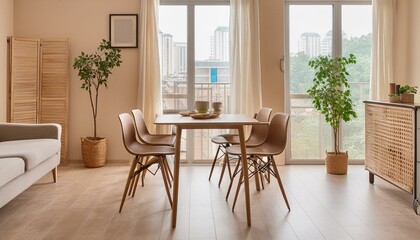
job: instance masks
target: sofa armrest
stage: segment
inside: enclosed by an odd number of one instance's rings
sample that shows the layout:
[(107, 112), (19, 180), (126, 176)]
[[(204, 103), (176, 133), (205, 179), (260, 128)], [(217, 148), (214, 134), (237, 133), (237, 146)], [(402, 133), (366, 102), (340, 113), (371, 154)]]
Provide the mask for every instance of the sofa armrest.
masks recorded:
[(32, 139), (42, 139), (46, 138), (55, 139), (61, 140), (61, 125), (53, 123), (41, 124), (30, 124), (12, 123), (8, 123), (0, 122), (0, 142), (5, 141), (21, 140)]

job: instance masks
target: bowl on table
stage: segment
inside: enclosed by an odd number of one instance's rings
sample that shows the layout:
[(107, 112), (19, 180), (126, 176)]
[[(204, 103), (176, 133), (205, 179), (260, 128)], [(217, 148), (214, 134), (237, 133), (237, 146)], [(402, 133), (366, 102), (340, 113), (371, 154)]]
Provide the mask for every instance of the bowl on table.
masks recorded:
[(195, 108), (197, 113), (208, 113), (209, 107), (209, 101), (195, 101)]

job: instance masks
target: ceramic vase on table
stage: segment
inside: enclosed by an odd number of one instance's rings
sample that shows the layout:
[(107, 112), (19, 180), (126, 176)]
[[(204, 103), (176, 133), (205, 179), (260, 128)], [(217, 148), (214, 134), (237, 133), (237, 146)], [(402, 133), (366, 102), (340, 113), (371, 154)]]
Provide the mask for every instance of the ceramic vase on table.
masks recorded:
[(212, 106), (213, 110), (212, 113), (216, 114), (220, 114), (221, 112), (222, 102), (212, 102)]

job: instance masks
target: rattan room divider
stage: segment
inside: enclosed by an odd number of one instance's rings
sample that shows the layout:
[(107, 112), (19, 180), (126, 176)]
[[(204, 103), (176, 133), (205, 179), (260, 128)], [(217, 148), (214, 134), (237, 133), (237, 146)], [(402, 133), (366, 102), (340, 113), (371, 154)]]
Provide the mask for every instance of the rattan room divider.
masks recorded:
[(9, 45), (8, 56), (9, 77), (8, 86), (9, 93), (8, 110), (8, 121), (19, 123), (57, 123), (62, 126), (61, 147), (61, 157), (60, 164), (67, 165), (68, 125), (69, 77), (69, 62), (68, 39), (46, 39), (20, 38), (10, 37), (8, 40)]

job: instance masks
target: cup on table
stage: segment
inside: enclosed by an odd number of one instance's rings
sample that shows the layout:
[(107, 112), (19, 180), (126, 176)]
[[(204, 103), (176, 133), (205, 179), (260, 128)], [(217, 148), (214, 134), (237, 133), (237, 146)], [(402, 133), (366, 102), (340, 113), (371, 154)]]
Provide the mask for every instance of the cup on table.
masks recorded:
[(213, 110), (212, 113), (220, 114), (222, 105), (222, 102), (212, 102), (212, 106)]
[(195, 108), (198, 113), (208, 113), (209, 107), (209, 101), (195, 101)]

